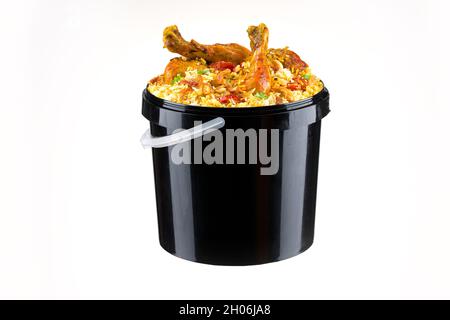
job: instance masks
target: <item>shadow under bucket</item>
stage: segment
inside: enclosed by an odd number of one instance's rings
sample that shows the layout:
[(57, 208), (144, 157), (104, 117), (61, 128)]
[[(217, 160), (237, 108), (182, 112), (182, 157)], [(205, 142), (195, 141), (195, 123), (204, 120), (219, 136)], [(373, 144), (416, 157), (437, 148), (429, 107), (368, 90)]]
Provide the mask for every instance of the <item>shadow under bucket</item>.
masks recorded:
[(142, 113), (150, 122), (150, 130), (143, 138), (143, 144), (152, 148), (160, 244), (168, 252), (178, 257), (196, 262), (221, 265), (246, 265), (261, 264), (290, 258), (308, 249), (313, 244), (321, 120), (329, 111), (329, 93), (325, 88), (311, 98), (292, 103), (267, 107), (237, 108), (217, 108), (183, 105), (163, 100), (144, 90)]

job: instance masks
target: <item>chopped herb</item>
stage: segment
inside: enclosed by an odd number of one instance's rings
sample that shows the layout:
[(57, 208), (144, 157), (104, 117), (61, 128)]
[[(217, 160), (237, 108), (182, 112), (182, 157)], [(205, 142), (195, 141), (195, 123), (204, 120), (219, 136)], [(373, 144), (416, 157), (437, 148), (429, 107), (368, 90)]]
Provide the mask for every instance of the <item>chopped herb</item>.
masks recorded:
[(305, 74), (303, 77), (304, 79), (309, 80), (311, 76), (311, 74)]
[(262, 99), (266, 99), (269, 97), (263, 92), (258, 92), (254, 95), (258, 98)]
[(210, 73), (209, 72), (209, 70), (207, 69), (203, 69), (205, 70), (197, 70), (197, 74), (202, 75)]
[(182, 78), (182, 75), (181, 74), (177, 74), (173, 79), (171, 83), (172, 85), (179, 82)]

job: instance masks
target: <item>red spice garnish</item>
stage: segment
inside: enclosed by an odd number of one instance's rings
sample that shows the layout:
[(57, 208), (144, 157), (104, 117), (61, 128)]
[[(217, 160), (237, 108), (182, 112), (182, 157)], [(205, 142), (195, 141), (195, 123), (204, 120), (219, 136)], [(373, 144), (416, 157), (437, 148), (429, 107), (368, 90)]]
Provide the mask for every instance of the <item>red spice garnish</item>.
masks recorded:
[(228, 104), (230, 101), (231, 100), (235, 103), (239, 102), (240, 100), (240, 99), (237, 95), (231, 94), (227, 95), (226, 95), (219, 98), (219, 102), (221, 102), (223, 104)]
[(215, 69), (218, 70), (223, 70), (228, 69), (232, 71), (234, 70), (235, 66), (236, 65), (232, 63), (227, 61), (218, 61), (211, 64), (210, 67)]
[(288, 89), (293, 90), (299, 90), (301, 89), (301, 85), (297, 83), (288, 83), (287, 86)]
[(180, 84), (185, 84), (191, 87), (196, 87), (200, 84), (197, 81), (193, 80), (188, 80), (184, 79), (180, 81)]
[(287, 84), (287, 88), (291, 90), (305, 90), (308, 84), (308, 81), (305, 79), (301, 78), (297, 78), (293, 80), (295, 81), (295, 82)]

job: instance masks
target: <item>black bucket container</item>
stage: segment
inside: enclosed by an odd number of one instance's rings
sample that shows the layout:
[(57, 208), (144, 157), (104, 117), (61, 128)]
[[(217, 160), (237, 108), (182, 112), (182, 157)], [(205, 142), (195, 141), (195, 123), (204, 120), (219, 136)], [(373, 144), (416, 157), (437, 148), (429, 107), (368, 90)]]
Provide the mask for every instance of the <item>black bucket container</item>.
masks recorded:
[[(321, 119), (329, 113), (329, 94), (326, 88), (311, 98), (293, 103), (267, 107), (239, 108), (216, 108), (192, 106), (174, 103), (158, 98), (144, 90), (142, 114), (150, 121), (150, 132), (146, 138), (153, 141), (153, 160), (160, 243), (165, 250), (178, 257), (197, 262), (221, 265), (251, 265), (278, 261), (292, 257), (308, 249), (313, 244)], [(208, 164), (196, 150), (205, 150), (216, 138), (206, 141), (204, 129), (209, 126), (224, 138), (222, 151), (219, 147), (209, 154), (217, 157), (215, 163)], [(237, 133), (236, 129), (246, 132), (257, 133), (257, 141), (250, 135), (239, 141), (233, 138), (234, 147), (227, 135), (228, 131)], [(271, 155), (270, 163), (261, 154), (263, 139), (267, 140), (265, 155)], [(171, 135), (175, 129), (193, 129), (184, 131), (175, 136)], [(245, 157), (237, 161), (243, 145), (245, 149)], [(190, 154), (179, 146), (190, 146)], [(260, 129), (268, 129), (264, 137)], [(275, 164), (276, 154), (278, 151), (278, 164)], [(180, 163), (180, 156), (187, 161)], [(255, 149), (258, 158), (255, 163)], [(200, 120), (204, 128), (198, 125)]]

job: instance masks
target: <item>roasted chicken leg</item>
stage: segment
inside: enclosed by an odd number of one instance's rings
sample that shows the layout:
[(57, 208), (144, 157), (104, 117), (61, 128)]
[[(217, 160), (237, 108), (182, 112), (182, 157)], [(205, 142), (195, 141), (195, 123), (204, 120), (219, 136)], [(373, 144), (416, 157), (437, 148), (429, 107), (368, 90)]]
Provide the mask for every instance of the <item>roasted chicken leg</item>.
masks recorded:
[(186, 71), (189, 67), (193, 69), (201, 69), (205, 67), (200, 63), (194, 60), (188, 61), (186, 61), (181, 58), (174, 58), (169, 61), (169, 62), (166, 67), (163, 76), (164, 81), (167, 85), (171, 83), (175, 76), (179, 75), (184, 76)]
[(250, 61), (250, 71), (246, 78), (245, 85), (248, 90), (256, 89), (256, 91), (265, 93), (269, 92), (271, 88), (271, 84), (270, 63), (267, 57), (269, 31), (265, 24), (261, 24), (257, 26), (250, 26), (247, 31), (249, 36), (252, 50), (252, 55)]
[(193, 40), (189, 42), (182, 37), (176, 25), (171, 25), (173, 26), (166, 27), (163, 33), (163, 37), (164, 47), (172, 52), (177, 53), (190, 59), (202, 58), (209, 63), (221, 61), (226, 61), (238, 64), (245, 60), (251, 53), (248, 49), (236, 43), (224, 44), (203, 45)]
[(268, 55), (269, 59), (276, 60), (280, 61), (283, 65), (283, 67), (291, 69), (292, 68), (300, 70), (300, 71), (304, 69), (309, 66), (296, 54), (296, 53), (286, 48), (280, 49), (271, 49), (273, 48), (269, 49)]

